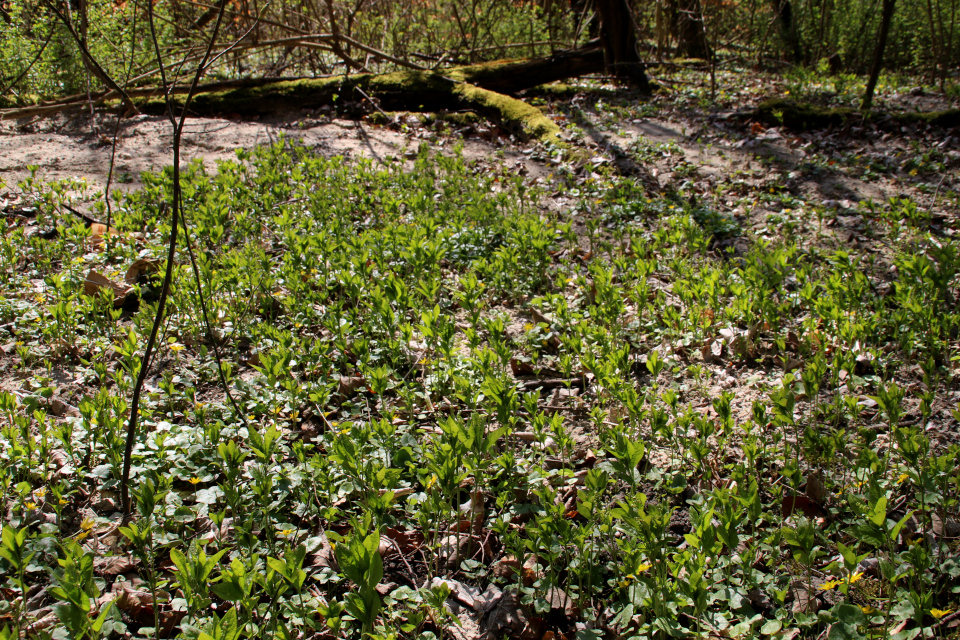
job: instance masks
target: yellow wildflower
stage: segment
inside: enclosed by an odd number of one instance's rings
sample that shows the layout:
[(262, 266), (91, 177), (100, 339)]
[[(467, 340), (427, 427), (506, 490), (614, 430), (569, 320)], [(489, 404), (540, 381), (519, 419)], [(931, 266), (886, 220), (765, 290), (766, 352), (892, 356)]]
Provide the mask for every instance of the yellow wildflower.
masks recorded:
[(931, 609), (930, 614), (938, 620), (951, 613), (952, 613), (952, 610)]
[(855, 583), (861, 579), (862, 579), (864, 575), (863, 572), (858, 572), (850, 576), (848, 583), (851, 584)]
[(201, 481), (199, 477), (194, 476), (189, 479), (189, 482), (194, 486), (200, 483), (200, 481)]
[(844, 581), (840, 580), (832, 580), (822, 583), (824, 584), (819, 585), (818, 589), (827, 591), (835, 589), (838, 586)]
[(87, 537), (94, 526), (96, 522), (91, 518), (85, 518), (81, 523), (80, 527), (81, 531), (77, 534), (76, 539), (78, 540), (82, 540)]

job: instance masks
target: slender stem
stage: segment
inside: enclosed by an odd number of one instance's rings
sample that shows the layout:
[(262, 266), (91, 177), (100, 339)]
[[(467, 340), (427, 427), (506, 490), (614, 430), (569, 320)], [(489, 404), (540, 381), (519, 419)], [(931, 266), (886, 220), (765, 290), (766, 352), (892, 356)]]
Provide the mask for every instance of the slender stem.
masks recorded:
[[(140, 398), (158, 333), (162, 320), (172, 278), (182, 198), (180, 178), (180, 145), (183, 128), (190, 103), (205, 69), (216, 41), (223, 18), (223, 7), (222, 5), (204, 57), (196, 69), (191, 86), (183, 105), (178, 122), (174, 117), (173, 108), (155, 28), (153, 10), (153, 3), (148, 3), (148, 16), (152, 38), (160, 69), (169, 118), (174, 126), (173, 147), (173, 196), (171, 206), (171, 229), (165, 275), (154, 321), (134, 389), (130, 416), (127, 429), (121, 485), (121, 501), (124, 514), (128, 518), (131, 512), (129, 494), (129, 478), (133, 446), (137, 428)], [(161, 216), (166, 207), (166, 203), (161, 203)], [(126, 97), (123, 90), (115, 87)]]

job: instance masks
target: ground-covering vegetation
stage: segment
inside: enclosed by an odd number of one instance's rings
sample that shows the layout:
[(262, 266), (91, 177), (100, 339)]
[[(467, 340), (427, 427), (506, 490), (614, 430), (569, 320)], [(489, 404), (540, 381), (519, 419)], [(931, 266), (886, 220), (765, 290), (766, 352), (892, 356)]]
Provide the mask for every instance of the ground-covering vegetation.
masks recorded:
[[(883, 638), (956, 638), (960, 627), (960, 458), (958, 180), (956, 0), (900, 1), (886, 49), (875, 44), (881, 16), (863, 2), (674, 0), (639, 5), (598, 0), (596, 20), (588, 2), (251, 2), (0, 2), (0, 117), (19, 118), (17, 135), (86, 126), (112, 149), (106, 181), (139, 182), (127, 192), (45, 175), (55, 161), (0, 189), (0, 638), (354, 638), (358, 639)], [(179, 162), (186, 114), (271, 117), (282, 102), (290, 135), (216, 163)], [(175, 166), (136, 178), (114, 167), (122, 131), (136, 107), (171, 116)], [(501, 60), (516, 54), (539, 59), (563, 49), (567, 80), (606, 55), (607, 73), (634, 81), (643, 94), (598, 78), (559, 85), (482, 84), (520, 63)], [(345, 124), (369, 149), (369, 158), (335, 156), (297, 141), (295, 131)], [(646, 68), (611, 45), (612, 20), (627, 15)], [(386, 156), (370, 140), (379, 129), (405, 142)], [(189, 79), (224, 81), (197, 97)], [(426, 99), (429, 86), (456, 102)]]
[[(187, 250), (176, 265), (172, 303), (162, 328), (162, 354), (150, 373), (134, 451), (134, 519), (121, 520), (118, 492), (129, 396), (155, 306), (158, 264), (170, 223), (157, 204), (171, 197), (171, 171), (144, 177), (142, 189), (114, 199), (115, 233), (86, 225), (65, 207), (82, 187), (32, 178), (19, 185), (35, 206), (4, 219), (2, 327), (16, 338), (5, 347), (3, 455), (5, 618), (7, 636), (268, 637), (641, 637), (950, 636), (957, 600), (958, 447), (943, 425), (954, 425), (957, 244), (911, 201), (864, 202), (859, 212), (880, 252), (855, 251), (822, 235), (830, 205), (798, 202), (778, 188), (743, 193), (743, 200), (809, 210), (800, 221), (770, 220), (783, 234), (741, 246), (742, 220), (684, 188), (652, 198), (641, 184), (594, 163), (587, 175), (547, 145), (532, 153), (552, 165), (550, 177), (532, 181), (500, 162), (480, 163), (424, 147), (377, 162), (323, 158), (287, 140), (208, 170), (194, 164), (182, 175)], [(58, 394), (65, 383), (86, 389), (75, 409)], [(649, 163), (672, 149), (665, 144), (634, 147)], [(598, 126), (626, 115), (597, 102)], [(130, 285), (111, 287), (136, 263)]]

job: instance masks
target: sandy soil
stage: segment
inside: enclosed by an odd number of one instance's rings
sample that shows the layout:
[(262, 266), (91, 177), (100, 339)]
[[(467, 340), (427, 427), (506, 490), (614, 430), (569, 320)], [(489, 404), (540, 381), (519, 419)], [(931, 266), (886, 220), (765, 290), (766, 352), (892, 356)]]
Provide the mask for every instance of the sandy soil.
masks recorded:
[[(221, 119), (191, 119), (185, 123), (181, 152), (184, 163), (200, 157), (210, 169), (214, 169), (217, 161), (235, 158), (235, 150), (276, 142), (281, 136), (299, 140), (325, 154), (380, 158), (401, 152), (409, 143), (408, 138), (398, 132), (353, 121), (306, 118), (265, 121), (232, 121)], [(84, 178), (96, 189), (101, 189), (106, 182), (112, 151), (113, 122), (100, 122), (96, 134), (87, 120), (84, 124), (50, 121), (34, 126), (32, 131), (22, 132), (5, 122), (0, 129), (0, 176), (10, 187), (29, 175), (28, 165), (39, 165), (38, 175), (45, 179)], [(123, 122), (118, 137), (113, 188), (128, 190), (140, 187), (140, 173), (147, 171), (156, 171), (172, 163), (172, 132), (170, 122), (162, 117), (136, 116)]]

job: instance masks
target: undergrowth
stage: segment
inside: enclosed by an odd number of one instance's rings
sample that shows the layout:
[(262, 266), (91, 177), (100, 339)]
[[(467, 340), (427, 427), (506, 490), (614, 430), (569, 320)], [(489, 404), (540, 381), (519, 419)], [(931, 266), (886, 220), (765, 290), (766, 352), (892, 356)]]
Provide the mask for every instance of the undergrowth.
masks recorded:
[[(628, 638), (632, 637), (947, 637), (950, 611), (958, 605), (958, 448), (927, 427), (950, 422), (955, 403), (957, 244), (933, 237), (906, 201), (864, 210), (882, 229), (892, 260), (761, 240), (741, 256), (717, 240), (741, 233), (734, 221), (686, 199), (650, 201), (629, 180), (598, 179), (575, 210), (553, 213), (540, 206), (543, 192), (512, 172), (426, 151), (380, 164), (319, 157), (284, 141), (221, 164), (214, 174), (192, 164), (184, 176), (185, 219), (202, 289), (182, 249), (163, 335), (164, 353), (150, 373), (134, 455), (135, 518), (123, 523), (117, 506), (129, 396), (152, 319), (155, 280), (141, 278), (119, 306), (112, 290), (83, 291), (92, 269), (117, 282), (134, 261), (159, 256), (170, 226), (157, 205), (171, 196), (170, 172), (145, 177), (143, 190), (118, 198), (113, 214), (120, 233), (103, 239), (62, 209), (67, 187), (30, 178), (21, 186), (37, 200), (35, 234), (17, 216), (2, 219), (0, 324), (16, 338), (4, 353), (0, 483), (5, 507), (1, 552), (3, 637), (251, 637), (449, 638), (453, 624), (473, 625), (500, 637)], [(213, 340), (219, 346), (231, 399), (219, 387)], [(744, 371), (745, 383), (730, 385), (716, 364)], [(586, 219), (591, 237), (580, 238), (572, 226)], [(76, 388), (77, 410), (62, 395)]]

